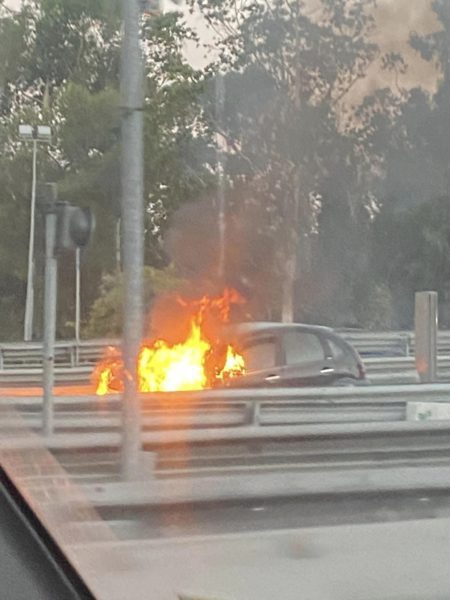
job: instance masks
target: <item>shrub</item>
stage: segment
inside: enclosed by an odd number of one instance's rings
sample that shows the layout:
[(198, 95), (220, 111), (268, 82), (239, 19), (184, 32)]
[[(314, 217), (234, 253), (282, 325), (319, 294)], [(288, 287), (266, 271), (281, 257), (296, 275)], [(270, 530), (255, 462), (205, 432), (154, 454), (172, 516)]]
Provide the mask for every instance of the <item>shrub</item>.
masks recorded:
[[(88, 322), (83, 331), (83, 336), (88, 338), (118, 336), (122, 333), (123, 315), (123, 273), (105, 274), (101, 283), (99, 296), (94, 302), (91, 308)], [(181, 281), (172, 267), (160, 269), (144, 267), (144, 301), (145, 311), (149, 310), (153, 300), (159, 294), (173, 290), (180, 286)]]
[(355, 286), (353, 300), (353, 306), (354, 312), (358, 325), (364, 329), (377, 330), (391, 329), (394, 324), (394, 318), (393, 299), (390, 289), (384, 283), (369, 283), (369, 284)]

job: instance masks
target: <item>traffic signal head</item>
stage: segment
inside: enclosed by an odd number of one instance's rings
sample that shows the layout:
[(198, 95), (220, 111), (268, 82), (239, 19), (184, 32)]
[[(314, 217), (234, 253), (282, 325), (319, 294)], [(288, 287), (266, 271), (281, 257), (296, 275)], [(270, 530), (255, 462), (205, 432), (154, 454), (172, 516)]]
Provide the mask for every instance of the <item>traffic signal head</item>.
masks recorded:
[(57, 235), (56, 248), (60, 250), (63, 249), (74, 249), (78, 247), (83, 247), (87, 245), (95, 228), (95, 220), (90, 208), (82, 208), (73, 206), (65, 202), (59, 202), (57, 205)]
[(44, 213), (48, 211), (53, 211), (57, 202), (58, 193), (57, 184), (55, 183), (37, 183), (37, 195), (36, 197), (38, 205)]

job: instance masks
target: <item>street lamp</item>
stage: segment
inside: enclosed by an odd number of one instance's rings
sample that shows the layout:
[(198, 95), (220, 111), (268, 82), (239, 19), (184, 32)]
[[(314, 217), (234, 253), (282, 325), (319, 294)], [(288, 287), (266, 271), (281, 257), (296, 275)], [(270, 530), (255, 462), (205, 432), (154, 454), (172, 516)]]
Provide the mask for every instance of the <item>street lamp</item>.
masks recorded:
[(36, 186), (37, 156), (37, 147), (38, 143), (51, 143), (51, 127), (44, 125), (39, 125), (35, 126), (24, 124), (19, 124), (19, 137), (25, 141), (31, 141), (33, 145), (32, 172), (32, 182), (31, 201), (30, 224), (28, 260), (27, 283), (24, 325), (24, 341), (32, 341), (33, 328), (34, 296), (34, 248), (35, 226)]

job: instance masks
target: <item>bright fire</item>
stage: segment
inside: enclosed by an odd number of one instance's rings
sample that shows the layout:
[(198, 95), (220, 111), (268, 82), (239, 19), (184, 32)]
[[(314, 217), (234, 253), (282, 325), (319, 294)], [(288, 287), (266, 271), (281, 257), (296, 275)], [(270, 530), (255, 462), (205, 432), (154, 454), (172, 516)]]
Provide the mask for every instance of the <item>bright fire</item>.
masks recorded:
[[(210, 319), (223, 323), (228, 322), (232, 304), (244, 302), (237, 292), (227, 289), (222, 296), (213, 298), (206, 296), (199, 300), (190, 302), (182, 299), (178, 300), (178, 304), (192, 313), (189, 324), (189, 332), (185, 340), (179, 343), (171, 344), (161, 338), (149, 343), (142, 343), (138, 359), (139, 390), (144, 392), (184, 391), (205, 389), (232, 377), (242, 375), (245, 371), (244, 358), (232, 345), (228, 345), (220, 355), (220, 357), (214, 356), (215, 350), (213, 343), (208, 337), (205, 327), (205, 320)], [(97, 394), (101, 395), (123, 391), (123, 363), (118, 349), (110, 347), (102, 360), (95, 369), (93, 376)]]

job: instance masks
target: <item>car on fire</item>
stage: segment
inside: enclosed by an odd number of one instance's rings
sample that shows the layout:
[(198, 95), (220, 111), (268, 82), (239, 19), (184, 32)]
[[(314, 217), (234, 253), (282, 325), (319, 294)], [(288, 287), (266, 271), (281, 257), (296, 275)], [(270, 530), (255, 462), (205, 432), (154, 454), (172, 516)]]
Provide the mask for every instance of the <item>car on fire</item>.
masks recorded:
[(254, 322), (228, 326), (222, 332), (217, 347), (232, 344), (244, 358), (245, 372), (217, 383), (229, 387), (258, 387), (323, 386), (338, 385), (343, 386), (364, 385), (368, 384), (364, 365), (357, 351), (346, 341), (332, 330), (326, 327), (309, 325), (261, 322)]

